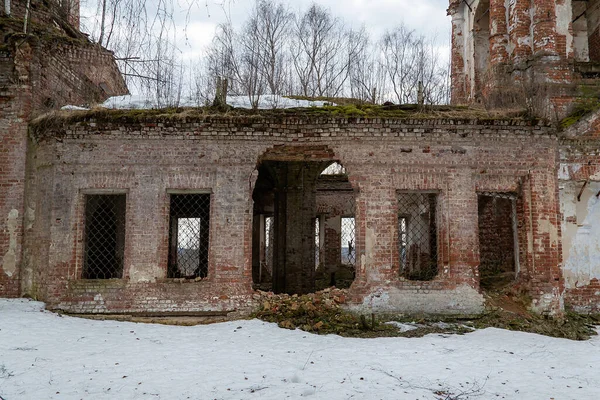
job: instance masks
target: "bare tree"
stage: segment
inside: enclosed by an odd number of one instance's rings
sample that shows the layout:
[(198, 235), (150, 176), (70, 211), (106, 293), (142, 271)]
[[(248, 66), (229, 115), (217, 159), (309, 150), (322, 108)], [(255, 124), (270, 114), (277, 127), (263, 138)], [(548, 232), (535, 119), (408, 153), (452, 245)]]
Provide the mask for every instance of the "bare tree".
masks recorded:
[(313, 3), (309, 9), (300, 17), (296, 19), (292, 49), (294, 67), (304, 96), (336, 96), (339, 92), (338, 79), (343, 78), (347, 70), (347, 65), (340, 65), (340, 57), (344, 36), (340, 20), (332, 16), (329, 10)]
[(425, 103), (432, 104), (446, 101), (447, 67), (440, 63), (440, 54), (435, 42), (435, 38), (429, 39), (422, 35), (418, 35), (415, 31), (408, 30), (403, 24), (393, 30), (385, 32), (381, 40), (382, 54), (382, 62), (391, 91), (394, 95), (395, 100), (399, 103), (416, 103), (419, 95), (419, 85), (423, 90), (423, 95)]
[[(176, 42), (172, 0), (158, 0), (152, 3), (141, 0), (97, 0), (98, 13), (96, 18), (86, 21), (93, 40), (113, 50), (128, 84), (134, 91), (151, 94), (160, 105), (177, 105), (182, 96), (189, 96), (197, 105), (206, 104), (214, 95), (216, 77), (228, 79), (230, 94), (246, 96), (254, 108), (258, 108), (261, 97), (267, 94), (280, 95), (302, 95), (310, 97), (352, 97), (364, 102), (379, 103), (389, 100), (399, 103), (414, 103), (422, 97), (424, 104), (447, 103), (449, 86), (448, 65), (440, 59), (440, 49), (435, 40), (418, 34), (402, 25), (383, 34), (381, 38), (371, 38), (365, 28), (350, 29), (329, 10), (314, 3), (304, 12), (294, 16), (280, 0), (255, 0), (253, 11), (241, 28), (235, 30), (230, 21), (218, 26), (213, 42), (203, 59), (194, 65), (181, 62)], [(188, 5), (205, 4), (203, 0), (186, 0)]]
[(280, 94), (285, 86), (286, 72), (285, 66), (288, 47), (289, 33), (289, 28), (293, 15), (286, 9), (282, 3), (277, 3), (272, 0), (256, 0), (255, 7), (253, 13), (246, 27), (246, 34), (249, 34), (248, 38), (256, 42), (256, 51), (260, 64), (260, 73), (263, 75), (271, 94)]

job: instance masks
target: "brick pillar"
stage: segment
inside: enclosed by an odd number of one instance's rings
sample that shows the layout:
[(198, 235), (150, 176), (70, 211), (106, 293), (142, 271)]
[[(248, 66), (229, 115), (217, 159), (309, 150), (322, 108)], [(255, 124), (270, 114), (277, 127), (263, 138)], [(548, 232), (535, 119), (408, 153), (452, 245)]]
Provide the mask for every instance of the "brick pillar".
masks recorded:
[(528, 226), (528, 242), (527, 273), (525, 277), (530, 277), (530, 294), (533, 299), (532, 307), (536, 312), (554, 314), (562, 312), (561, 295), (563, 286), (561, 268), (561, 244), (560, 215), (558, 195), (558, 186), (556, 172), (552, 171), (532, 171), (525, 183), (523, 188), (525, 200), (525, 210)]
[(509, 57), (507, 52), (508, 40), (509, 40), (508, 35), (507, 12), (504, 0), (491, 0), (490, 5), (490, 63), (492, 67), (502, 64), (507, 62)]
[(397, 279), (399, 272), (397, 252), (393, 233), (398, 230), (397, 207), (397, 194), (393, 182), (392, 174), (384, 170), (372, 174), (361, 184), (356, 203), (356, 224), (357, 279), (375, 285)]
[(535, 55), (550, 56), (554, 56), (558, 54), (557, 43), (556, 20), (556, 1), (544, 0), (535, 0), (533, 3), (533, 18), (532, 22), (533, 40), (533, 51)]
[(324, 224), (324, 263), (325, 270), (335, 270), (341, 261), (341, 216), (335, 216), (333, 217), (326, 217)]
[(533, 39), (531, 33), (531, 16), (530, 12), (531, 4), (531, 0), (518, 0), (520, 1), (510, 2), (508, 11), (509, 17), (509, 24), (508, 28), (509, 36), (509, 40), (514, 49), (512, 53), (512, 61), (518, 63), (523, 61), (532, 54), (533, 44)]
[(276, 172), (274, 227), (273, 291), (277, 293), (303, 294), (313, 292), (315, 288), (315, 257), (314, 222), (316, 207), (316, 180), (322, 170), (326, 167), (327, 163), (313, 162), (271, 162), (272, 171)]
[(463, 104), (467, 103), (470, 90), (467, 87), (467, 79), (465, 67), (464, 52), (464, 40), (465, 42), (464, 31), (465, 20), (458, 7), (450, 7), (449, 12), (452, 17), (452, 38), (451, 61), (451, 104)]
[(449, 263), (449, 279), (459, 285), (466, 284), (474, 288), (479, 288), (478, 267), (479, 263), (478, 238), (478, 200), (474, 181), (470, 170), (452, 172), (449, 177), (448, 190), (446, 194), (447, 202), (448, 231), (449, 243), (444, 244), (449, 247), (448, 259)]
[(25, 180), (26, 172), (27, 126), (31, 110), (31, 62), (33, 50), (28, 42), (22, 42), (17, 50), (9, 44), (8, 49), (0, 53), (0, 87), (4, 88), (0, 94), (0, 297), (18, 297), (20, 293), (20, 269), (22, 252)]

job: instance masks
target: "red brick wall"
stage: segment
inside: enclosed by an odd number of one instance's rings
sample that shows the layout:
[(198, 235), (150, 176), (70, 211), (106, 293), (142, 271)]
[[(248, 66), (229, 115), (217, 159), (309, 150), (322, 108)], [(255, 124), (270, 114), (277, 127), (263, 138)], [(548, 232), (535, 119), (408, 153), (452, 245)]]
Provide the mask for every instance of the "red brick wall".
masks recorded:
[[(560, 280), (555, 280), (561, 257), (552, 232), (557, 229), (556, 206), (554, 170), (558, 142), (547, 128), (522, 122), (502, 121), (341, 119), (278, 118), (274, 119), (213, 117), (196, 119), (188, 117), (185, 122), (174, 119), (137, 123), (86, 120), (56, 131), (40, 130), (35, 171), (41, 174), (35, 185), (36, 217), (31, 235), (44, 245), (31, 246), (31, 264), (39, 295), (53, 306), (73, 311), (106, 312), (112, 307), (99, 309), (89, 298), (101, 295), (104, 302), (130, 311), (161, 310), (166, 299), (178, 299), (168, 309), (204, 310), (230, 306), (229, 298), (249, 299), (251, 283), (252, 188), (256, 163), (272, 146), (283, 145), (295, 152), (279, 152), (279, 159), (308, 157), (313, 153), (343, 162), (356, 193), (357, 278), (351, 292), (356, 303), (383, 288), (417, 296), (435, 292), (467, 302), (476, 301), (478, 282), (477, 191), (516, 191), (520, 184), (532, 195), (526, 200), (534, 220), (524, 226), (532, 253), (524, 261), (524, 285), (530, 285), (538, 309), (557, 311)], [(125, 281), (105, 290), (100, 283), (79, 280), (82, 258), (82, 194), (91, 189), (127, 189), (128, 201)], [(165, 280), (167, 259), (167, 189), (212, 189), (209, 277), (206, 281), (177, 285)], [(431, 282), (407, 282), (398, 276), (397, 190), (439, 190), (438, 230), (439, 276)], [(461, 287), (474, 288), (465, 300), (456, 290)]]
[[(54, 38), (48, 41), (41, 36), (3, 33), (6, 41), (0, 52), (0, 243), (0, 296), (15, 296), (31, 292), (30, 288), (23, 292), (19, 288), (23, 271), (21, 267), (22, 261), (28, 262), (29, 252), (22, 247), (24, 228), (30, 225), (29, 219), (33, 217), (33, 209), (25, 201), (26, 179), (26, 164), (28, 153), (27, 136), (28, 122), (32, 117), (52, 108), (57, 108), (69, 103), (85, 103), (106, 98), (107, 94), (100, 91), (98, 85), (104, 81), (112, 94), (125, 94), (126, 88), (110, 52), (94, 46), (86, 41), (71, 41)], [(26, 274), (24, 287), (31, 288), (31, 274)], [(30, 176), (29, 182), (35, 182), (36, 176)]]
[(28, 42), (23, 42), (17, 53), (10, 47), (0, 53), (0, 296), (13, 297), (18, 297), (20, 293), (20, 269), (22, 249), (25, 180), (25, 172), (27, 141), (27, 118), (31, 109), (31, 86), (29, 85), (31, 72), (28, 65), (32, 57), (32, 49)]

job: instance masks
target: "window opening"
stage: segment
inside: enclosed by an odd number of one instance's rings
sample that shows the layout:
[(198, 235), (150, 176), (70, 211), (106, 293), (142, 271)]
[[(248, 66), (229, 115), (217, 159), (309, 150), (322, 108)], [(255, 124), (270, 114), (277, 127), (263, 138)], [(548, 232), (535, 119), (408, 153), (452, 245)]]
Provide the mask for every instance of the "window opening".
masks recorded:
[(322, 175), (345, 175), (346, 173), (346, 169), (339, 163), (335, 162), (327, 167), (321, 174)]
[(126, 194), (118, 195), (85, 195), (85, 241), (84, 264), (82, 275), (82, 279), (102, 279), (123, 278), (125, 236), (125, 222)]
[(355, 266), (356, 259), (355, 244), (355, 217), (347, 217), (341, 219), (341, 263), (345, 265)]
[(208, 273), (209, 228), (210, 210), (210, 194), (170, 194), (170, 238), (168, 274), (168, 278), (206, 278)]
[(424, 281), (434, 279), (438, 272), (437, 255), (437, 224), (436, 220), (437, 194), (433, 193), (398, 193), (398, 221), (400, 274), (407, 279)]

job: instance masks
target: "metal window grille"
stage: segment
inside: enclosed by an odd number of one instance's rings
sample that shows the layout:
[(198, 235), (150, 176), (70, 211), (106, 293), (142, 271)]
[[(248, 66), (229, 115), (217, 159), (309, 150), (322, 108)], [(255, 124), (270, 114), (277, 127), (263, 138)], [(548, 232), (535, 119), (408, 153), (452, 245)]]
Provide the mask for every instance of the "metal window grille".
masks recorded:
[(400, 274), (409, 280), (431, 280), (438, 274), (437, 257), (437, 230), (436, 221), (437, 193), (398, 193), (398, 221)]
[(320, 219), (318, 216), (315, 220), (315, 269), (318, 269), (320, 262)]
[(125, 238), (125, 220), (126, 198), (125, 194), (117, 195), (85, 195), (85, 243), (84, 264), (82, 274), (82, 279), (101, 279), (122, 278), (123, 274)]
[(356, 261), (355, 240), (355, 219), (353, 216), (348, 218), (342, 218), (341, 225), (341, 263), (345, 265), (355, 266)]
[(170, 201), (170, 226), (168, 278), (204, 278), (208, 276), (209, 232), (210, 216), (210, 194), (171, 194)]

